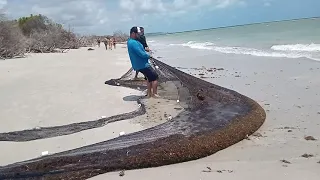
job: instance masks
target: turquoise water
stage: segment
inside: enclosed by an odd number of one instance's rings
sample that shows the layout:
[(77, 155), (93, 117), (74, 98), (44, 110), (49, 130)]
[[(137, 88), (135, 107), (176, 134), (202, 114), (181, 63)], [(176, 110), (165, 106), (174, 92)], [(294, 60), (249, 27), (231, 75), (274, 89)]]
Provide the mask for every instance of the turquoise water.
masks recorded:
[(213, 53), (232, 54), (265, 57), (301, 58), (303, 57), (315, 60), (320, 60), (320, 18), (313, 18), (307, 19), (286, 21), (265, 23), (239, 26), (204, 30), (185, 32), (148, 37), (149, 44), (161, 54), (161, 51), (166, 52), (173, 50), (179, 50), (180, 53), (183, 49), (190, 51), (190, 50), (208, 53), (209, 51)]

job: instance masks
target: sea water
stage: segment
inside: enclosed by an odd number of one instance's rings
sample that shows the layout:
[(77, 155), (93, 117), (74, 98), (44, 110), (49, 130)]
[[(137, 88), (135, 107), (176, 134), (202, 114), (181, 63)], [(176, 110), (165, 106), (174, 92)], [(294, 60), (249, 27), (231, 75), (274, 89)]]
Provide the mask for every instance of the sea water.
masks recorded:
[(182, 60), (186, 58), (190, 60), (197, 60), (200, 56), (213, 57), (241, 56), (250, 58), (254, 57), (277, 58), (303, 58), (311, 60), (320, 61), (320, 18), (312, 18), (306, 19), (284, 21), (254, 24), (230, 27), (194, 31), (148, 36), (148, 41), (151, 48), (156, 51), (156, 56), (162, 56), (166, 58)]

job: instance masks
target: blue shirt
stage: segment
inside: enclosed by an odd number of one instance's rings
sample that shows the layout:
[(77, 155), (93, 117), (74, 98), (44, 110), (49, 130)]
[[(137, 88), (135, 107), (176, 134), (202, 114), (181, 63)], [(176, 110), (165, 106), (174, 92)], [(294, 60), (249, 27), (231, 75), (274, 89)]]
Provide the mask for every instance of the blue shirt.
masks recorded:
[(147, 53), (146, 52), (141, 43), (136, 40), (130, 38), (127, 42), (127, 46), (130, 59), (132, 66), (132, 68), (136, 71), (149, 67), (150, 67), (150, 65), (148, 61), (150, 57), (151, 56)]

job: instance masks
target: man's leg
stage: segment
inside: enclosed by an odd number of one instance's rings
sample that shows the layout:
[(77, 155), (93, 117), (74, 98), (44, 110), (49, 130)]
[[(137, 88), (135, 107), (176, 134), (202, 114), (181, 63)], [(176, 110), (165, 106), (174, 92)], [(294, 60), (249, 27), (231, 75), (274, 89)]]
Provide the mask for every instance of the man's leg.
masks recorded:
[(154, 97), (158, 97), (159, 96), (157, 92), (158, 85), (158, 81), (156, 80), (152, 82), (152, 96)]
[(152, 97), (152, 82), (147, 81), (147, 95), (149, 98)]
[(148, 97), (156, 97), (156, 98), (160, 96), (157, 94), (158, 80), (158, 76), (156, 72), (150, 67), (148, 68), (146, 68), (139, 71), (143, 74), (144, 74), (148, 82), (147, 81), (148, 93)]

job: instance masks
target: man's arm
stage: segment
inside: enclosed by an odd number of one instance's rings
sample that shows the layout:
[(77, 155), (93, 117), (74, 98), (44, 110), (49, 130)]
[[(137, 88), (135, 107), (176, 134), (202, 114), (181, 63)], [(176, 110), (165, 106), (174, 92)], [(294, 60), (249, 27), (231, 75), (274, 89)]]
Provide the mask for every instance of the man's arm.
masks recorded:
[(146, 52), (141, 46), (141, 45), (138, 44), (138, 42), (134, 42), (136, 43), (131, 45), (133, 50), (137, 53), (137, 55), (141, 57), (142, 58), (144, 58), (149, 59), (150, 57), (151, 56), (147, 53)]

